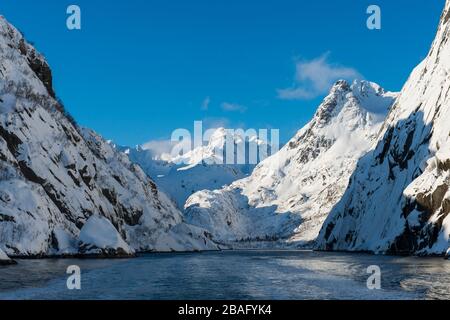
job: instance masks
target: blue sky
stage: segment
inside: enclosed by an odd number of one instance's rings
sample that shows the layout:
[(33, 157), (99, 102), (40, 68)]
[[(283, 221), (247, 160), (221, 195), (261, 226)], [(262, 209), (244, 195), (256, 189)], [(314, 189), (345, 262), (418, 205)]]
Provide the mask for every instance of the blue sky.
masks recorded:
[[(260, 128), (279, 128), (282, 140), (286, 141), (310, 119), (324, 95), (323, 85), (311, 79), (315, 66), (332, 74), (344, 74), (349, 77), (358, 76), (378, 83), (389, 90), (400, 90), (411, 70), (427, 55), (445, 0), (359, 0), (323, 1), (281, 0), (114, 0), (57, 0), (0, 0), (0, 12), (26, 35), (47, 58), (53, 70), (56, 92), (80, 124), (94, 129), (105, 137), (123, 145), (134, 145), (157, 139), (168, 139), (175, 128), (192, 129), (194, 120), (203, 120), (207, 126), (225, 125), (229, 127)], [(82, 31), (69, 31), (66, 27), (66, 9), (71, 4), (78, 4), (82, 11)], [(382, 12), (382, 28), (379, 32), (366, 29), (366, 9), (371, 4), (380, 5)], [(309, 75), (296, 74), (297, 69), (301, 71), (312, 70)]]

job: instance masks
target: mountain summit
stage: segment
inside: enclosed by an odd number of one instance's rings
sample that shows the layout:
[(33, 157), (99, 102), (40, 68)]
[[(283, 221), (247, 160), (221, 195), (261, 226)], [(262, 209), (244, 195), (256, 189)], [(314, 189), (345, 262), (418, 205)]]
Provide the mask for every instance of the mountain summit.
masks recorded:
[(447, 0), (441, 19), (436, 37), (427, 58), (414, 70), (383, 125), (379, 135), (376, 149), (361, 159), (345, 194), (333, 210), (323, 227), (318, 240), (318, 249), (331, 250), (370, 251), (380, 253), (403, 254), (446, 254), (449, 247), (450, 223), (450, 128), (450, 0)]
[[(252, 135), (246, 137), (245, 132), (235, 131), (231, 132), (224, 128), (211, 129), (208, 141), (204, 145), (196, 147), (184, 154), (174, 156), (167, 154), (155, 157), (155, 152), (150, 149), (146, 150), (145, 147), (129, 148), (122, 147), (118, 148), (129, 156), (130, 160), (139, 165), (178, 206), (182, 210), (186, 201), (191, 195), (200, 190), (213, 190), (228, 185), (237, 180), (247, 177), (256, 166), (256, 163), (251, 163), (250, 149), (257, 153), (253, 160), (258, 163), (262, 156), (270, 155), (272, 151), (268, 143)], [(234, 162), (227, 164), (227, 156), (230, 151), (233, 155)]]
[(312, 120), (302, 129), (277, 153), (260, 163), (249, 177), (234, 183), (230, 186), (217, 191), (204, 191), (194, 194), (186, 203), (187, 218), (190, 223), (205, 228), (211, 232), (216, 240), (229, 243), (244, 240), (256, 241), (265, 240), (297, 243), (301, 245), (308, 245), (315, 239), (327, 214), (342, 195), (347, 186), (348, 180), (356, 165), (357, 160), (370, 149), (385, 117), (396, 96), (394, 93), (386, 92), (378, 85), (365, 81), (355, 81), (352, 85), (345, 81), (338, 81), (319, 107)]

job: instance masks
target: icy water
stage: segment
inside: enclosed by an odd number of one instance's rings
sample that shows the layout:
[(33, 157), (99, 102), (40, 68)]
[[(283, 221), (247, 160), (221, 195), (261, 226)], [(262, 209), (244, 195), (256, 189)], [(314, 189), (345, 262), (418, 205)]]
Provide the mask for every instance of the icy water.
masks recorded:
[[(149, 254), (135, 259), (119, 260), (79, 260), (75, 259), (19, 260), (16, 266), (0, 267), (0, 299), (196, 299), (450, 299), (450, 262), (440, 258), (410, 258), (375, 256), (358, 254), (324, 253), (301, 251), (228, 251), (185, 254)], [(69, 265), (77, 265), (82, 269), (81, 280), (82, 288), (78, 291), (68, 291), (66, 284), (67, 279), (66, 270)], [(378, 265), (381, 269), (382, 290), (369, 290), (366, 284), (368, 276), (367, 268), (372, 265)]]

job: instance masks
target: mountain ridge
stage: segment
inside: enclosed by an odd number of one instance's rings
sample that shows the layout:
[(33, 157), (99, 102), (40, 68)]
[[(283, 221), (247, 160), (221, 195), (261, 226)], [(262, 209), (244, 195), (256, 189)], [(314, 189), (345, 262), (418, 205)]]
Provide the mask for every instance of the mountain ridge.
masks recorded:
[[(358, 157), (370, 149), (372, 140), (380, 128), (383, 117), (395, 98), (395, 93), (386, 92), (376, 84), (365, 81), (355, 81), (352, 85), (342, 79), (332, 87), (329, 94), (318, 108), (312, 120), (304, 127), (278, 152), (260, 163), (249, 177), (235, 182), (230, 186), (220, 190), (198, 192), (189, 198), (186, 204), (186, 218), (190, 223), (207, 229), (217, 241), (226, 243), (244, 240), (268, 240), (268, 242), (296, 242), (302, 245), (309, 245), (314, 239), (328, 210), (339, 198), (344, 189)], [(376, 114), (367, 110), (376, 110)]]
[[(144, 173), (137, 165), (132, 164), (126, 156), (117, 152), (92, 130), (84, 130), (78, 127), (55, 98), (50, 67), (46, 61), (4, 17), (0, 17), (0, 244), (0, 249), (9, 256), (37, 257), (63, 255), (88, 255), (113, 256), (124, 253), (131, 255), (136, 251), (157, 251), (217, 249), (216, 245), (209, 240), (204, 230), (186, 225), (180, 212)], [(115, 237), (126, 241), (127, 247), (120, 241), (97, 247), (98, 239), (86, 235), (85, 224), (95, 215), (103, 217), (98, 226), (115, 231)], [(85, 239), (94, 239), (94, 243), (84, 243), (79, 236), (84, 231)]]
[(450, 211), (449, 178), (448, 164), (449, 136), (448, 122), (450, 118), (449, 109), (445, 107), (450, 105), (450, 22), (450, 1), (447, 0), (444, 8), (436, 35), (428, 55), (413, 71), (391, 111), (387, 117), (380, 132), (375, 150), (359, 161), (358, 167), (352, 177), (352, 182), (342, 199), (333, 210), (324, 225), (318, 239), (317, 249), (324, 250), (367, 251), (378, 253), (409, 255), (446, 255), (449, 247), (450, 221), (448, 215)]
[[(245, 136), (245, 132), (232, 132), (222, 127), (208, 130), (211, 133), (206, 144), (196, 147), (189, 151), (179, 155), (157, 154), (151, 149), (147, 150), (139, 145), (137, 148), (117, 147), (117, 149), (127, 154), (131, 161), (141, 166), (147, 175), (151, 177), (158, 185), (177, 205), (179, 209), (183, 210), (186, 200), (197, 191), (208, 189), (213, 190), (230, 184), (249, 175), (258, 163), (250, 163), (250, 150), (262, 151), (255, 158), (255, 162), (259, 162), (261, 158), (271, 154), (272, 149), (267, 142), (260, 139), (256, 136)], [(227, 144), (229, 138), (233, 145), (233, 163), (227, 163)], [(238, 162), (240, 155), (242, 155), (244, 161)]]

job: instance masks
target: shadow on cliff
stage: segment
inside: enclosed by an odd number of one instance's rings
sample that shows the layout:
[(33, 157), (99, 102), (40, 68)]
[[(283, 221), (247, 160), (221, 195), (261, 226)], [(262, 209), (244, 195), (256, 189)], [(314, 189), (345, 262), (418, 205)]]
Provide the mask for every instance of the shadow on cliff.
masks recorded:
[[(233, 242), (238, 242), (242, 243), (249, 242), (266, 242), (283, 241), (289, 239), (302, 220), (299, 215), (289, 212), (277, 213), (278, 207), (275, 205), (263, 207), (257, 207), (250, 205), (250, 201), (241, 188), (238, 188), (231, 191), (225, 191), (223, 203), (218, 203), (218, 206), (226, 205), (231, 207), (225, 203), (229, 199), (232, 203), (232, 209), (230, 212), (222, 211), (218, 208), (210, 208), (206, 210), (197, 203), (192, 205), (185, 210), (185, 214), (188, 213), (192, 218), (187, 221), (200, 227), (206, 227), (196, 222), (196, 215), (210, 215), (212, 211), (217, 211), (225, 220), (219, 224), (222, 226), (215, 231), (223, 234), (223, 229), (229, 238), (234, 237)], [(217, 221), (210, 223), (216, 227)], [(209, 231), (214, 235), (214, 230), (207, 230)], [(231, 211), (232, 216), (228, 215)]]
[[(419, 110), (420, 104), (413, 113), (408, 117), (387, 128), (382, 139), (378, 141), (376, 148), (365, 155), (358, 161), (357, 168), (352, 175), (347, 189), (340, 201), (334, 207), (322, 227), (320, 234), (317, 240), (317, 249), (324, 250), (340, 250), (357, 251), (354, 246), (364, 229), (371, 230), (382, 236), (383, 231), (375, 228), (390, 228), (387, 224), (378, 224), (373, 221), (371, 226), (358, 224), (369, 213), (375, 217), (382, 217), (388, 212), (405, 223), (403, 231), (394, 239), (379, 239), (387, 242), (387, 254), (410, 255), (427, 246), (431, 246), (436, 240), (441, 226), (437, 224), (432, 225), (428, 222), (433, 213), (414, 199), (404, 195), (404, 190), (417, 178), (422, 174), (424, 169), (423, 164), (434, 155), (430, 151), (430, 140), (432, 136), (434, 118), (429, 124), (425, 124), (423, 112)], [(420, 212), (418, 225), (410, 226), (407, 219), (410, 214), (416, 211)], [(383, 199), (385, 205), (372, 206), (373, 201), (379, 201), (382, 194), (387, 195), (387, 199)], [(368, 208), (377, 208), (372, 213)], [(366, 251), (374, 251), (369, 246)], [(389, 205), (390, 201), (398, 206)], [(402, 184), (400, 189), (396, 183)], [(428, 238), (428, 241), (421, 241)]]

